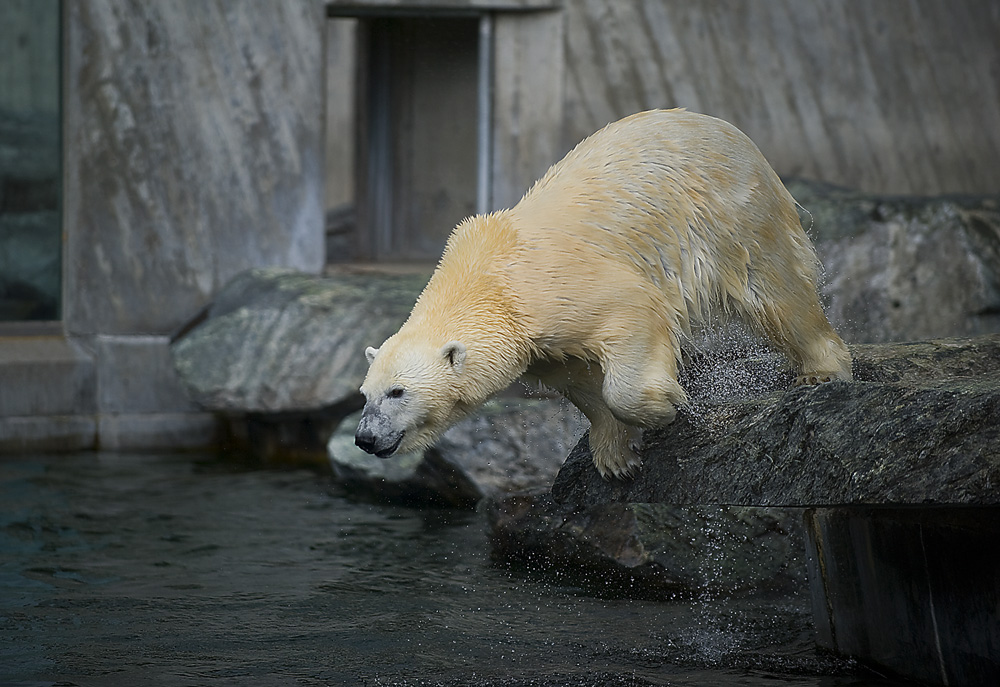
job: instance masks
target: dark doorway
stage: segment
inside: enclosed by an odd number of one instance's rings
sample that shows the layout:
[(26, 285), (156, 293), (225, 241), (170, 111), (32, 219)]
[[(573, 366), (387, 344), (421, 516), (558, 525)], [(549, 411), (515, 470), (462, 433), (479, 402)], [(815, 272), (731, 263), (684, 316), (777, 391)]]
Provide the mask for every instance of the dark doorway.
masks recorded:
[(461, 220), (475, 212), (477, 202), (479, 17), (372, 18), (359, 23), (359, 139), (357, 199), (357, 258), (384, 261), (429, 261), (438, 259), (450, 230)]

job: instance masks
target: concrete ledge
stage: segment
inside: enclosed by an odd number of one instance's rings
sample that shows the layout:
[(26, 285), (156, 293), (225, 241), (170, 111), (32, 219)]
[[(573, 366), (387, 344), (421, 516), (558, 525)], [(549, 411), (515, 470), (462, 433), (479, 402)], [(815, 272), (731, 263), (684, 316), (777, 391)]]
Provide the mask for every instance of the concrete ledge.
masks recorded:
[(92, 342), (97, 370), (97, 397), (99, 410), (104, 414), (111, 413), (135, 414), (144, 413), (189, 413), (199, 411), (185, 391), (174, 368), (169, 346), (169, 338), (165, 336), (122, 335), (114, 336), (99, 335), (93, 338)]
[(11, 417), (0, 417), (0, 454), (32, 452), (68, 452), (98, 449), (116, 451), (179, 450), (205, 449), (219, 445), (220, 423), (212, 413), (196, 412), (192, 413), (153, 413), (106, 415), (62, 415)]
[(120, 451), (172, 450), (187, 450), (207, 448), (218, 444), (220, 423), (212, 413), (145, 413), (132, 414), (102, 415), (98, 421), (99, 448), (103, 450)]
[(0, 454), (6, 454), (30, 452), (66, 452), (95, 449), (97, 442), (97, 422), (95, 416), (70, 416), (50, 415), (41, 417), (37, 416), (25, 417), (0, 417)]
[(94, 393), (96, 385), (96, 367), (93, 355), (77, 342), (59, 335), (53, 336), (0, 337), (0, 419), (6, 416), (63, 415), (79, 415), (95, 412), (97, 408)]
[(57, 335), (0, 337), (0, 453), (43, 452), (67, 452), (100, 448), (108, 450), (157, 450), (211, 448), (220, 444), (219, 421), (210, 413), (199, 408), (188, 398), (173, 367), (167, 336), (131, 335), (76, 337)]

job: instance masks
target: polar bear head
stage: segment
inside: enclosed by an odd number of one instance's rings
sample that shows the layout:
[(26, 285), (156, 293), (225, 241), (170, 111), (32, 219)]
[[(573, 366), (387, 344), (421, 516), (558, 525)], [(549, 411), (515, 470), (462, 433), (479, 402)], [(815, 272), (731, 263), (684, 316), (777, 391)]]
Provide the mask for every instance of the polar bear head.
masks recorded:
[(462, 377), (465, 372), (467, 349), (461, 341), (451, 341), (437, 346), (397, 334), (386, 341), (380, 349), (368, 348), (365, 353), (370, 366), (361, 390), (366, 400), (361, 419), (355, 435), (355, 444), (365, 451), (382, 458), (427, 448), (449, 427), (469, 412), (469, 406), (461, 400)]

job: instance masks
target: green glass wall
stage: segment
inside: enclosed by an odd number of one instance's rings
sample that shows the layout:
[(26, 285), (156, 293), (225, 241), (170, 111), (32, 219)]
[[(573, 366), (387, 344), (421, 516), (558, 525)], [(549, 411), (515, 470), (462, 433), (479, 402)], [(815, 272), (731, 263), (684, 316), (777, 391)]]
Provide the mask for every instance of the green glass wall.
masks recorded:
[(60, 0), (3, 0), (0, 4), (0, 321), (55, 320), (60, 319), (62, 233), (61, 224), (60, 49)]

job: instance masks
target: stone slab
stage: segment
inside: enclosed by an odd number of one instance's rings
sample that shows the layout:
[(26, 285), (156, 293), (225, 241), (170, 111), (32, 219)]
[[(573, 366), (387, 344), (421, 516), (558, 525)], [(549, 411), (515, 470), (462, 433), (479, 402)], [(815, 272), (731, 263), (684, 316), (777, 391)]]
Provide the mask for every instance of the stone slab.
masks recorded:
[(481, 507), (489, 523), (489, 536), (494, 559), (575, 582), (603, 595), (668, 599), (678, 594), (703, 594), (722, 595), (802, 590), (807, 584), (803, 547), (802, 510), (735, 506), (677, 506), (665, 504), (609, 503), (582, 509), (565, 508), (547, 494), (524, 493), (489, 497)]
[[(767, 392), (759, 396), (693, 404), (682, 409), (673, 425), (646, 432), (642, 453), (644, 465), (634, 480), (602, 480), (593, 466), (587, 441), (582, 439), (567, 460), (551, 490), (556, 500), (582, 507), (605, 502), (781, 506), (810, 506), (874, 503), (1000, 505), (1000, 357), (1000, 334), (974, 338), (854, 348), (856, 381)], [(773, 376), (765, 380), (765, 388), (781, 387), (783, 382)]]
[(566, 402), (552, 399), (497, 398), (485, 404), (479, 412), (450, 428), (432, 448), (424, 452), (381, 459), (364, 452), (354, 445), (354, 434), (360, 414), (347, 417), (330, 438), (328, 445), (330, 465), (335, 477), (353, 491), (366, 494), (380, 501), (474, 507), (483, 497), (520, 490), (546, 487), (551, 484), (567, 453), (586, 426), (586, 421), (578, 411)]
[(0, 417), (13, 416), (78, 415), (96, 411), (95, 391), (97, 374), (94, 356), (79, 343), (61, 336), (35, 336), (31, 337), (0, 337)]
[(130, 414), (101, 415), (98, 420), (98, 441), (100, 450), (123, 451), (184, 450), (202, 449), (216, 444), (218, 440), (219, 426), (218, 420), (211, 413), (143, 413)]
[(69, 452), (94, 449), (97, 445), (97, 422), (95, 416), (65, 415), (45, 415), (28, 417), (0, 416), (0, 454), (12, 454), (32, 452)]
[(193, 412), (198, 410), (187, 394), (175, 370), (169, 347), (169, 338), (162, 336), (147, 336), (103, 335), (94, 337), (91, 341), (97, 364), (98, 392), (98, 404), (102, 413), (164, 413)]
[(232, 413), (270, 413), (319, 409), (361, 397), (359, 388), (369, 367), (363, 352), (367, 346), (378, 346), (399, 328), (430, 275), (424, 273), (372, 275), (346, 274), (326, 278), (280, 269), (257, 269), (239, 274), (217, 296), (205, 321), (177, 341), (172, 348), (176, 367), (191, 397), (203, 408)]

